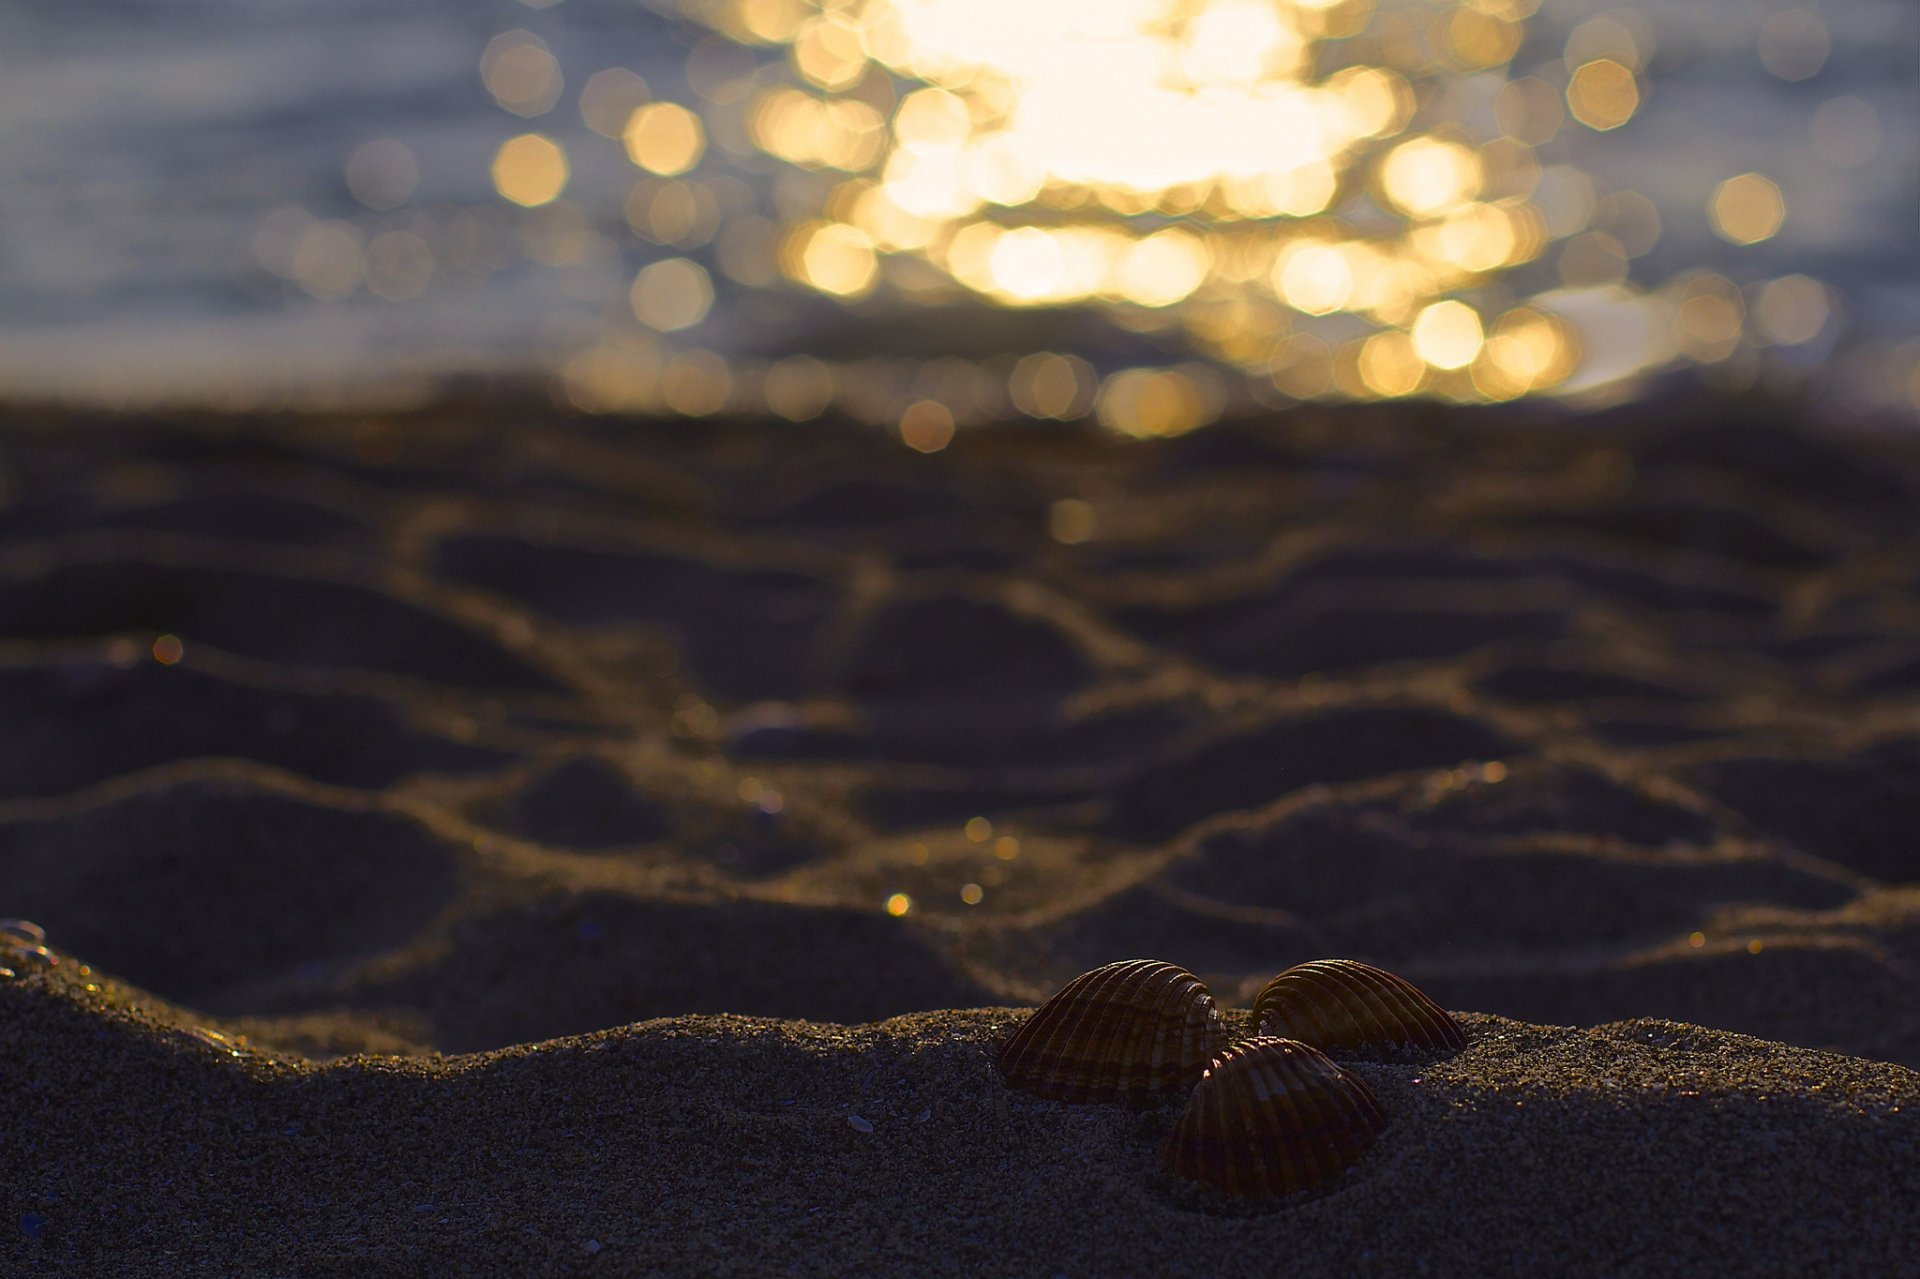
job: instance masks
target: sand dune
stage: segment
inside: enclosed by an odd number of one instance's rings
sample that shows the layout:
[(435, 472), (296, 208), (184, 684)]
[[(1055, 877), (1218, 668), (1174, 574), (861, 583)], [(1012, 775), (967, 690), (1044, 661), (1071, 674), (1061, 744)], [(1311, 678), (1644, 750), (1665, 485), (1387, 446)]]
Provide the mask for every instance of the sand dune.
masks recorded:
[[(14, 412), (0, 448), (0, 912), (44, 925), (57, 967), (8, 947), (0, 1033), (17, 1232), (0, 1243), (42, 1273), (952, 1273), (1268, 1272), (1280, 1255), (1319, 1272), (1888, 1273), (1920, 1231), (1905, 1176), (1920, 1140), (1920, 781), (1920, 450), (1911, 441), (1745, 424), (1729, 405), (1656, 427), (1314, 413), (1125, 446), (1065, 428), (984, 430), (927, 459), (847, 429), (567, 422), (529, 411), (440, 411), (392, 421), (100, 422)], [(1337, 954), (1388, 965), (1469, 1017), (1470, 1051), (1429, 1067), (1368, 1067), (1395, 1123), (1379, 1148), (1329, 1191), (1247, 1210), (1169, 1182), (1153, 1151), (1170, 1115), (1036, 1102), (998, 1087), (989, 1049), (1027, 1006), (1088, 967), (1139, 954), (1181, 962), (1235, 1006), (1287, 964)]]

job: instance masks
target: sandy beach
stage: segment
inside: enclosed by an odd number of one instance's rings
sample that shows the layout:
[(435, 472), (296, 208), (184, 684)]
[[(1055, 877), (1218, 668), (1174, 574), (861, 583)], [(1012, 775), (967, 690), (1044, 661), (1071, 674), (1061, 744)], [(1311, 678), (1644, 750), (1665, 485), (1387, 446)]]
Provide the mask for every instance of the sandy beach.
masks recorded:
[[(1763, 402), (1675, 402), (1568, 420), (1412, 408), (1299, 411), (1147, 444), (1057, 425), (967, 431), (931, 457), (854, 427), (581, 420), (510, 401), (344, 418), (103, 418), (11, 409), (0, 420), (0, 910), (46, 930), (0, 937), (0, 1275), (1903, 1274), (1920, 1250), (1920, 857), (1912, 834), (1920, 803), (1920, 438), (1797, 425)], [(1158, 1154), (1178, 1107), (1064, 1106), (1003, 1088), (992, 1053), (1030, 1008), (1084, 969), (1136, 955), (1172, 960), (1204, 978), (1241, 1032), (1255, 991), (1291, 963), (1342, 955), (1392, 968), (1460, 1014), (1470, 1046), (1444, 1061), (1354, 1065), (1391, 1117), (1375, 1148), (1322, 1190), (1246, 1205), (1174, 1180)]]

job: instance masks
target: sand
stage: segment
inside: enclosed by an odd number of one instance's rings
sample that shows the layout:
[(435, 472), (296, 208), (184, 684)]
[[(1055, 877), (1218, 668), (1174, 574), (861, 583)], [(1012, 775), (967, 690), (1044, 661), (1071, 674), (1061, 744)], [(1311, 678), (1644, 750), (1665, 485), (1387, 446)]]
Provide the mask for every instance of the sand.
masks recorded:
[[(380, 1274), (1907, 1273), (1920, 1244), (1920, 861), (1910, 831), (1920, 804), (1920, 440), (1782, 424), (1756, 404), (1684, 404), (1584, 421), (1307, 411), (1143, 446), (1068, 427), (983, 429), (926, 458), (850, 427), (580, 422), (511, 402), (351, 420), (94, 419), (13, 409), (0, 425), (0, 910), (39, 922), (55, 962), (0, 943), (0, 1274)], [(991, 1050), (1032, 1004), (1087, 967), (1139, 955), (1189, 966), (1233, 1009), (1286, 964), (1336, 954), (1390, 966), (1460, 1012), (1472, 1043), (1449, 1061), (1356, 1065), (1393, 1118), (1374, 1150), (1322, 1191), (1242, 1205), (1169, 1179), (1156, 1150), (1176, 1111), (1058, 1105), (1002, 1088)]]

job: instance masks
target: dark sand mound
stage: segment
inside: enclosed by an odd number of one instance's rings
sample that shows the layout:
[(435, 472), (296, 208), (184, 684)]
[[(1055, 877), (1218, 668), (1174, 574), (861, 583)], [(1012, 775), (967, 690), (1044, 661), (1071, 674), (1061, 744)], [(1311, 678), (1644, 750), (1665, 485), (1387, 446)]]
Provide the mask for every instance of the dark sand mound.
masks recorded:
[[(95, 422), (13, 413), (0, 442), (0, 912), (46, 926), (58, 968), (15, 946), (0, 956), (0, 1128), (9, 1138), (0, 1271), (43, 1273), (849, 1273), (1399, 1272), (1884, 1273), (1916, 1228), (1910, 1181), (1920, 1043), (1920, 855), (1910, 834), (1916, 768), (1920, 444), (1750, 424), (1747, 408), (1713, 405), (1699, 424), (1611, 425), (1311, 411), (1146, 445), (1061, 427), (968, 432), (932, 458), (847, 428), (555, 421), (535, 410), (254, 423)], [(1292, 962), (1338, 954), (1389, 964), (1473, 1019), (1469, 1053), (1426, 1070), (1371, 1068), (1396, 1124), (1348, 1182), (1248, 1217), (1167, 1183), (1152, 1153), (1170, 1118), (1008, 1099), (992, 1081), (988, 1047), (1016, 1013), (951, 1010), (1032, 1003), (1095, 964), (1142, 954), (1187, 964), (1231, 1003)]]
[(0, 1098), (20, 1233), (7, 1247), (35, 1273), (158, 1275), (220, 1271), (348, 1274), (1272, 1274), (1353, 1274), (1378, 1266), (1430, 1274), (1899, 1274), (1920, 1227), (1909, 1176), (1920, 1135), (1920, 1078), (1905, 1070), (1668, 1022), (1637, 1020), (1577, 1031), (1471, 1016), (1467, 1051), (1427, 1065), (1356, 1065), (1392, 1119), (1373, 1150), (1323, 1190), (1251, 1207), (1173, 1181), (1156, 1153), (1176, 1111), (1059, 1105), (1004, 1090), (991, 1064), (992, 1046), (1022, 1014), (1005, 1010), (935, 1013), (850, 1028), (716, 1016), (672, 1018), (490, 1055), (446, 1059), (358, 1058), (318, 1067), (189, 1033), (165, 1008), (134, 1011), (118, 987), (94, 994), (52, 974), (0, 986), (0, 1053), (12, 1082)]
[(84, 654), (11, 669), (0, 667), (0, 704), (7, 708), (10, 733), (0, 749), (0, 795), (54, 795), (83, 788), (146, 767), (207, 757), (241, 757), (291, 770), (322, 782), (378, 788), (418, 772), (469, 773), (497, 769), (512, 761), (513, 755), (434, 734), (413, 722), (387, 697), (310, 687), (290, 678), (256, 683), (206, 666), (220, 664), (216, 656), (200, 650), (192, 667), (168, 667), (151, 660), (149, 652), (130, 642), (102, 659)]

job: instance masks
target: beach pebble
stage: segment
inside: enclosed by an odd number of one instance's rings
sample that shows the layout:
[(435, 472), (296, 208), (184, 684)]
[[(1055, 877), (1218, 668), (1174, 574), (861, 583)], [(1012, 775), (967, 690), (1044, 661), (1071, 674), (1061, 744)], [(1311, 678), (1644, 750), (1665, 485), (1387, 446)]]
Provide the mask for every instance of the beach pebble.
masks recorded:
[(873, 1130), (873, 1125), (870, 1121), (859, 1115), (849, 1115), (847, 1121), (849, 1126), (861, 1133), (870, 1134)]

